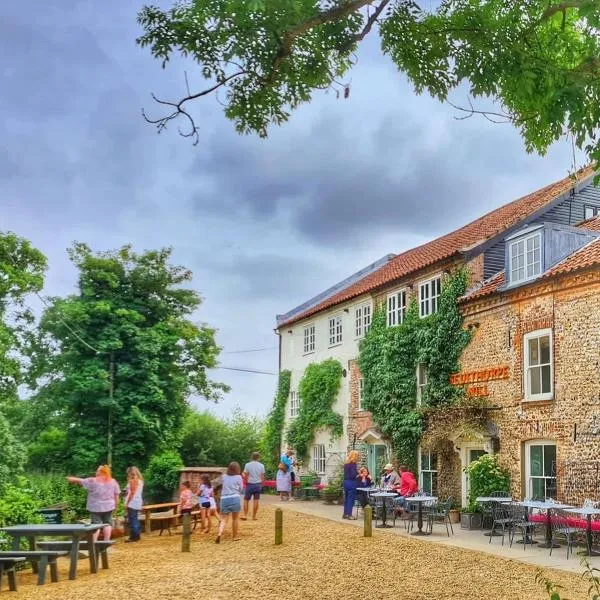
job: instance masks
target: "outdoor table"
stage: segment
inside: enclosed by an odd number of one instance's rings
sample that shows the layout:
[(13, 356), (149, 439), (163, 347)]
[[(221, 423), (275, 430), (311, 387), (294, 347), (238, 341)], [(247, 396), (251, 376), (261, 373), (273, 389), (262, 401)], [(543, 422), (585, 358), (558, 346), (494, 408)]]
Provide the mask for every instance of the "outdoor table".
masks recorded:
[[(484, 496), (476, 498), (476, 502), (481, 504), (486, 503), (490, 503), (505, 504), (510, 503), (513, 501), (512, 497), (499, 497)], [(492, 531), (486, 532), (483, 535), (490, 537), (495, 536), (499, 536), (503, 535), (499, 532)], [(482, 521), (482, 529), (483, 527), (483, 519)]]
[(386, 492), (378, 492), (370, 495), (375, 498), (382, 498), (383, 508), (382, 523), (376, 526), (378, 528), (391, 528), (392, 526), (387, 524), (387, 508), (386, 503), (388, 498), (393, 498), (397, 497), (397, 494)]
[(90, 570), (91, 573), (97, 573), (98, 570), (97, 559), (93, 537), (94, 533), (106, 525), (101, 524), (95, 525), (73, 524), (25, 524), (1, 528), (0, 531), (7, 533), (12, 537), (12, 549), (16, 551), (20, 550), (20, 544), (21, 538), (27, 538), (29, 542), (30, 550), (35, 550), (35, 543), (36, 537), (52, 536), (71, 537), (69, 580), (76, 579), (79, 548), (79, 541), (88, 541)]
[(552, 543), (551, 514), (551, 509), (566, 509), (573, 508), (572, 506), (555, 502), (539, 501), (524, 501), (517, 504), (532, 509), (545, 510), (547, 518), (546, 521), (546, 540), (544, 544), (540, 544), (537, 548), (559, 548), (560, 544)]
[(169, 502), (167, 503), (161, 503), (157, 504), (145, 505), (141, 508), (145, 516), (145, 533), (151, 533), (151, 515), (152, 511), (176, 509), (180, 504), (177, 502)]
[(438, 498), (431, 496), (412, 496), (406, 499), (411, 503), (418, 503), (418, 516), (417, 520), (418, 530), (410, 535), (418, 536), (429, 535), (429, 533), (422, 530), (423, 522), (423, 518), (422, 509), (423, 503), (428, 502), (435, 503)]
[(566, 511), (582, 515), (586, 517), (587, 524), (586, 529), (587, 546), (588, 550), (586, 555), (591, 556), (600, 556), (600, 552), (592, 550), (592, 540), (591, 519), (592, 515), (600, 515), (600, 509), (592, 507), (582, 507), (580, 508), (572, 508), (566, 509)]

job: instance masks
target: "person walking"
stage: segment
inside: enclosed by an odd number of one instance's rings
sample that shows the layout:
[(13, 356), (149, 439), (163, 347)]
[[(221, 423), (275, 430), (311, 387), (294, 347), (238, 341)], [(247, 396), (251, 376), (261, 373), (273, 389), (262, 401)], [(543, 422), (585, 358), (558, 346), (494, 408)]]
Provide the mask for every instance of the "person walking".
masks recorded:
[(257, 515), (260, 496), (265, 478), (265, 467), (259, 460), (260, 456), (258, 452), (254, 452), (251, 456), (251, 461), (246, 464), (244, 468), (243, 475), (246, 480), (246, 486), (244, 496), (244, 513), (241, 519), (247, 521), (250, 500), (253, 499), (253, 507), (252, 516), (253, 520), (257, 520)]
[(217, 518), (216, 503), (214, 497), (214, 492), (210, 476), (205, 474), (201, 478), (202, 482), (198, 490), (199, 503), (201, 508), (201, 528), (204, 533), (210, 533), (213, 516)]
[(139, 513), (142, 509), (143, 505), (143, 495), (144, 481), (138, 468), (134, 466), (127, 468), (127, 481), (125, 503), (126, 514), (130, 532), (129, 537), (126, 543), (140, 541), (141, 527), (139, 519)]
[(293, 457), (294, 453), (292, 448), (288, 447), (285, 453), (281, 454), (280, 462), (286, 466), (291, 482), (290, 494), (289, 499), (293, 501), (293, 491), (295, 480), (295, 473), (294, 471), (295, 461)]
[(358, 451), (353, 450), (348, 454), (344, 468), (344, 479), (343, 483), (344, 495), (344, 505), (343, 518), (353, 520), (357, 519), (352, 515), (357, 492), (358, 482), (358, 470), (357, 463), (360, 455)]
[[(92, 524), (102, 524), (103, 538), (106, 542), (111, 539), (113, 514), (118, 505), (120, 493), (120, 489), (118, 483), (113, 479), (110, 466), (106, 465), (102, 465), (97, 469), (95, 477), (86, 478), (68, 477), (66, 478), (69, 483), (81, 485), (87, 492), (87, 499), (86, 508), (90, 512)], [(98, 539), (100, 530), (96, 530), (92, 536), (95, 543)]]
[(220, 503), (221, 521), (219, 525), (216, 543), (220, 543), (222, 536), (231, 516), (232, 522), (232, 533), (233, 541), (239, 541), (238, 531), (239, 521), (239, 514), (241, 510), (241, 496), (243, 488), (243, 484), (240, 464), (234, 461), (230, 463), (225, 474), (222, 479), (222, 486)]

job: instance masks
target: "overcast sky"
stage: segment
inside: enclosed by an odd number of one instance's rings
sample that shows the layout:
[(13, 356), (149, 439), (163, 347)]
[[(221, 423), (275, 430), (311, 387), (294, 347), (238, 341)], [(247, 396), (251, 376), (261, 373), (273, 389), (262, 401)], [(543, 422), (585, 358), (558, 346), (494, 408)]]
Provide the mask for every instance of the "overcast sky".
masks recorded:
[[(386, 253), (396, 253), (444, 233), (504, 203), (566, 175), (571, 163), (568, 143), (559, 144), (544, 158), (527, 155), (518, 133), (506, 125), (494, 125), (482, 119), (454, 120), (455, 110), (423, 96), (417, 97), (388, 59), (379, 56), (376, 36), (360, 53), (358, 67), (351, 73), (351, 97), (345, 101), (320, 92), (281, 129), (273, 129), (268, 140), (238, 136), (213, 99), (197, 104), (195, 114), (202, 127), (197, 148), (171, 130), (159, 136), (140, 116), (141, 107), (156, 112), (149, 93), (173, 99), (184, 91), (183, 70), (187, 69), (192, 87), (203, 85), (193, 66), (174, 59), (166, 71), (134, 42), (140, 32), (135, 17), (143, 2), (135, 0), (57, 2), (2, 0), (0, 7), (0, 198), (3, 230), (11, 230), (31, 240), (50, 260), (45, 295), (63, 295), (74, 291), (75, 273), (64, 252), (73, 240), (85, 241), (99, 251), (131, 242), (138, 251), (172, 244), (175, 261), (194, 270), (194, 286), (206, 298), (197, 318), (218, 328), (218, 340), (225, 352), (270, 347), (264, 352), (222, 355), (223, 366), (277, 371), (277, 340), (273, 332), (275, 314), (285, 312)], [(214, 410), (227, 416), (236, 405), (251, 413), (265, 414), (271, 404), (277, 377), (218, 370), (213, 377), (232, 385), (232, 394)]]

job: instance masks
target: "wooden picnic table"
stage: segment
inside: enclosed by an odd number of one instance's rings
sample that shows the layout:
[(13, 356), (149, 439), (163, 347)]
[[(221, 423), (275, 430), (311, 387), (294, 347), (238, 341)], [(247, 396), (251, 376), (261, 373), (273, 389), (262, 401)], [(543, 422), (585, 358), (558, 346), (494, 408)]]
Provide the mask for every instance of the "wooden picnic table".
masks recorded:
[(179, 502), (168, 502), (166, 503), (152, 504), (143, 506), (142, 510), (144, 514), (145, 524), (145, 532), (150, 534), (151, 530), (151, 520), (153, 511), (168, 510), (174, 509), (175, 514), (168, 518), (174, 518), (178, 515), (176, 510), (179, 505)]
[(28, 539), (31, 552), (36, 550), (36, 538), (49, 536), (56, 537), (70, 537), (71, 541), (69, 579), (74, 580), (77, 574), (78, 550), (80, 541), (87, 541), (89, 548), (90, 573), (98, 573), (97, 557), (93, 541), (94, 533), (106, 525), (101, 524), (95, 525), (73, 524), (24, 524), (0, 528), (0, 531), (7, 533), (12, 539), (12, 549), (16, 554), (19, 550), (22, 537)]

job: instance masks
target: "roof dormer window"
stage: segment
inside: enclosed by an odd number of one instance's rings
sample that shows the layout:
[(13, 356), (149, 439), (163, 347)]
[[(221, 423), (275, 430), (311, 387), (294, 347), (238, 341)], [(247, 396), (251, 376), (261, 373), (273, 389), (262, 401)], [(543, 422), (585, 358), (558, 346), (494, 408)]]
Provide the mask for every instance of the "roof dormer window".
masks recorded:
[(508, 270), (510, 274), (509, 280), (510, 284), (513, 284), (530, 280), (540, 275), (542, 271), (542, 259), (541, 255), (542, 237), (541, 230), (519, 238), (509, 243), (508, 256)]

